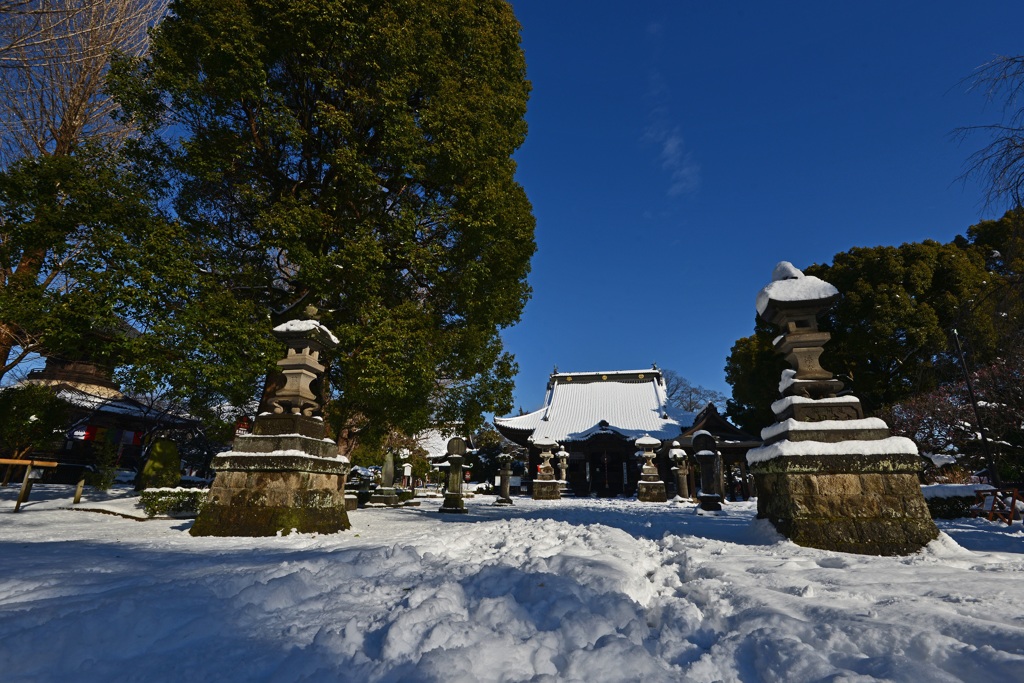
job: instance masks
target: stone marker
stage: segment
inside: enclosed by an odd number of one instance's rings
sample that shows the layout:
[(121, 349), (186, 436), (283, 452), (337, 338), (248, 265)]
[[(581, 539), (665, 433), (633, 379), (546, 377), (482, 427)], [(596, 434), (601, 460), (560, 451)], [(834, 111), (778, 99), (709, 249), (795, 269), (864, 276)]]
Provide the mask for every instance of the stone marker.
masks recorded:
[(690, 498), (688, 483), (689, 471), (689, 462), (686, 452), (681, 448), (678, 441), (674, 441), (668, 455), (671, 462), (675, 464), (672, 469), (676, 477), (677, 500), (686, 500)]
[(772, 282), (758, 294), (757, 309), (761, 318), (783, 329), (774, 346), (794, 368), (784, 371), (780, 389), (782, 397), (771, 406), (778, 422), (761, 431), (765, 444), (748, 452), (747, 459), (758, 490), (758, 517), (769, 519), (780, 532), (800, 545), (845, 552), (878, 555), (896, 555), (916, 552), (939, 535), (929, 514), (917, 478), (923, 463), (912, 440), (891, 436), (884, 420), (864, 417), (859, 400), (851, 395), (841, 396), (842, 383), (820, 366), (819, 358), (830, 335), (817, 329), (817, 318), (839, 298), (839, 292), (828, 283), (800, 272), (786, 261), (776, 267)]
[(540, 449), (541, 464), (536, 478), (533, 483), (533, 491), (532, 498), (536, 500), (556, 500), (561, 498), (560, 492), (561, 484), (555, 480), (554, 471), (550, 461), (553, 456), (553, 450), (558, 447), (558, 443), (547, 437), (541, 437), (534, 440), (534, 445)]
[(467, 449), (465, 440), (459, 437), (452, 437), (447, 444), (447, 460), (449, 464), (449, 475), (448, 484), (443, 503), (438, 512), (443, 513), (467, 513), (462, 494), (462, 466)]
[(700, 468), (701, 482), (699, 491), (697, 495), (700, 509), (707, 511), (720, 511), (724, 495), (722, 483), (722, 458), (717, 449), (717, 444), (713, 435), (703, 429), (693, 435), (692, 441), (696, 459)]
[(645, 461), (642, 467), (641, 476), (638, 486), (638, 500), (644, 502), (667, 502), (667, 494), (665, 483), (660, 478), (657, 466), (653, 462), (655, 455), (654, 449), (660, 448), (662, 444), (660, 440), (649, 435), (645, 435), (635, 440), (635, 445), (641, 452), (641, 456)]
[(500, 506), (509, 506), (515, 504), (510, 497), (511, 464), (513, 460), (512, 453), (503, 453), (498, 456), (500, 481), (499, 496), (493, 505)]
[(253, 434), (236, 437), (232, 450), (214, 458), (210, 466), (217, 472), (208, 498), (190, 532), (193, 536), (272, 536), (280, 532), (331, 533), (350, 528), (345, 501), (344, 484), (349, 468), (347, 459), (339, 456), (334, 442), (328, 439), (313, 384), (321, 379), (325, 368), (320, 362), (320, 354), (337, 346), (337, 339), (315, 319), (288, 322), (274, 329), (275, 336), (287, 344), (287, 356), (278, 363), (285, 381), (274, 393), (270, 401), (273, 410), (256, 417)]

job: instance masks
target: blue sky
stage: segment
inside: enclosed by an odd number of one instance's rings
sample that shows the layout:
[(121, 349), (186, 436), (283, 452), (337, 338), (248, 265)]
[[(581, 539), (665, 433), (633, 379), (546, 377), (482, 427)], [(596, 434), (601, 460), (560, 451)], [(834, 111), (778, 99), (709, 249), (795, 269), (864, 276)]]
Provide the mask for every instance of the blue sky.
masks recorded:
[(985, 209), (979, 185), (958, 180), (968, 156), (984, 142), (980, 138), (958, 143), (951, 134), (954, 128), (998, 121), (1002, 111), (963, 82), (994, 55), (1023, 53), (1024, 2), (737, 2), (569, 0), (511, 0), (520, 21), (532, 90), (527, 141), (517, 154), (519, 178), (534, 205), (537, 247), (530, 279), (534, 292), (519, 324), (502, 335), (520, 365), (514, 402), (528, 411), (539, 407), (550, 370), (579, 371), (649, 367), (652, 362), (728, 395), (723, 368), (732, 343), (753, 330), (755, 297), (780, 259), (803, 268), (851, 248), (934, 239), (946, 242), (978, 220), (1002, 214), (998, 207)]

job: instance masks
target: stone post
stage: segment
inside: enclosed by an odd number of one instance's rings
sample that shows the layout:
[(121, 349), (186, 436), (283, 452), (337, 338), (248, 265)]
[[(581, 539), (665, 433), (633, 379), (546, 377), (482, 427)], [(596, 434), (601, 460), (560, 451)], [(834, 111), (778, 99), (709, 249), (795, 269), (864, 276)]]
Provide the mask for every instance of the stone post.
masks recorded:
[(699, 493), (697, 494), (700, 509), (707, 511), (718, 511), (722, 509), (723, 492), (721, 487), (722, 477), (722, 459), (717, 450), (717, 444), (714, 437), (708, 432), (702, 430), (695, 433), (692, 438), (695, 457), (700, 467), (701, 480)]
[(812, 276), (807, 276), (785, 261), (773, 271), (773, 280), (757, 296), (758, 316), (783, 330), (774, 347), (793, 367), (784, 371), (780, 387), (781, 399), (771, 405), (778, 421), (761, 431), (765, 444), (748, 452), (747, 459), (758, 493), (758, 517), (769, 519), (782, 534), (801, 545), (836, 551), (877, 555), (896, 555), (916, 552), (938, 536), (917, 481), (922, 464), (915, 444), (907, 438), (891, 437), (887, 424), (878, 418), (864, 418), (859, 400), (851, 395), (840, 396), (843, 385), (818, 363), (829, 333), (817, 330), (817, 318), (839, 299), (839, 292), (832, 285)]
[(672, 469), (675, 475), (677, 492), (676, 501), (683, 501), (691, 499), (688, 485), (689, 469), (689, 463), (685, 451), (681, 449), (678, 441), (673, 441), (671, 450), (669, 452), (669, 459), (674, 465)]
[(438, 512), (445, 513), (467, 513), (462, 495), (462, 466), (467, 448), (464, 439), (455, 436), (447, 442), (448, 461), (450, 466), (449, 471), (448, 487), (444, 497), (444, 501)]
[(570, 491), (568, 485), (567, 479), (568, 469), (569, 453), (564, 448), (560, 448), (556, 455), (558, 464), (559, 472), (560, 496), (564, 497), (568, 495)]
[(656, 455), (654, 449), (659, 448), (663, 445), (660, 440), (645, 434), (635, 441), (635, 446), (642, 451), (642, 456), (645, 462), (642, 468), (641, 477), (638, 483), (638, 500), (645, 502), (667, 502), (667, 494), (665, 483), (660, 478), (657, 466), (653, 462)]
[(287, 356), (278, 362), (284, 381), (270, 396), (271, 411), (257, 416), (252, 434), (235, 437), (233, 450), (215, 457), (210, 466), (217, 472), (207, 501), (190, 531), (194, 536), (273, 536), (279, 532), (330, 533), (350, 528), (345, 502), (344, 485), (349, 466), (347, 458), (338, 455), (336, 443), (327, 438), (315, 387), (326, 368), (320, 363), (320, 354), (337, 346), (338, 340), (317, 320), (294, 320), (274, 328), (274, 335), (287, 345)]
[(500, 506), (509, 506), (514, 504), (510, 496), (511, 464), (513, 460), (512, 454), (508, 453), (503, 453), (498, 456), (500, 481), (499, 496), (493, 505)]
[(398, 506), (400, 501), (394, 486), (395, 473), (394, 452), (390, 449), (385, 451), (383, 464), (381, 474), (381, 484), (374, 491), (367, 505), (372, 507), (389, 506)]
[(553, 456), (553, 450), (558, 447), (558, 443), (547, 437), (541, 437), (534, 440), (534, 444), (540, 451), (541, 464), (536, 478), (533, 484), (533, 500), (555, 500), (560, 499), (560, 484), (555, 479), (554, 470), (550, 462)]

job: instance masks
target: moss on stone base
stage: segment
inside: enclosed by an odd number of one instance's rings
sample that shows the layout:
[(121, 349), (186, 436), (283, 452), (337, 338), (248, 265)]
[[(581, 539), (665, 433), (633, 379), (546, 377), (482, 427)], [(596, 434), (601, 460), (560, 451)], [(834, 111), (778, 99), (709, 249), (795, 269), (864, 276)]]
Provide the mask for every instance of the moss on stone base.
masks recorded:
[(881, 518), (869, 519), (831, 518), (771, 520), (780, 533), (799, 545), (832, 551), (871, 555), (904, 555), (916, 552), (938, 537), (938, 531), (931, 519)]
[(294, 530), (303, 533), (315, 533), (328, 534), (349, 529), (351, 525), (345, 507), (318, 508), (235, 506), (225, 506), (212, 503), (204, 506), (190, 532), (192, 536), (251, 537), (275, 536), (279, 532), (287, 534)]

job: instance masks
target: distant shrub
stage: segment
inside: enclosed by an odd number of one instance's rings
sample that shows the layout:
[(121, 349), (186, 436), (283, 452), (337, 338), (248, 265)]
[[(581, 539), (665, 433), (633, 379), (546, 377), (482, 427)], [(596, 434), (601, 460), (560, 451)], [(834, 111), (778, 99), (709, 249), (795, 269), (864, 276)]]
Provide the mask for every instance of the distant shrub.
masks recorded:
[(940, 497), (926, 499), (930, 514), (933, 519), (952, 519), (968, 517), (971, 506), (976, 502), (976, 496), (972, 496)]
[(151, 517), (158, 515), (197, 515), (209, 492), (205, 489), (185, 488), (152, 488), (144, 491), (140, 494), (140, 501), (147, 515)]
[(152, 487), (163, 488), (176, 486), (181, 478), (181, 462), (176, 444), (168, 439), (157, 439), (152, 445), (147, 459), (138, 477), (135, 489), (140, 490)]

